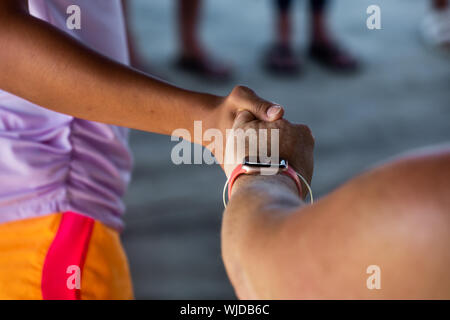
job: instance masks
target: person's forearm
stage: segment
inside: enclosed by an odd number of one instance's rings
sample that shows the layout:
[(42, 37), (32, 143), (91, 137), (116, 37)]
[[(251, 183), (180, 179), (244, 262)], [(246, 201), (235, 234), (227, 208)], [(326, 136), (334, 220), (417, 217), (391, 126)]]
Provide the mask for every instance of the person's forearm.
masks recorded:
[(174, 87), (111, 60), (89, 49), (50, 25), (24, 13), (1, 17), (0, 42), (0, 88), (46, 108), (80, 118), (169, 135), (175, 128), (185, 128), (192, 131), (194, 120), (203, 120), (205, 127), (213, 126), (214, 119), (213, 110), (223, 99), (212, 95), (196, 93)]
[(222, 229), (222, 252), (225, 265), (229, 276), (240, 298), (261, 298), (261, 288), (267, 285), (261, 283), (261, 279), (267, 280), (268, 266), (261, 262), (259, 254), (263, 251), (270, 257), (269, 243), (279, 235), (279, 226), (302, 205), (295, 183), (292, 179), (284, 175), (274, 176), (242, 176), (237, 179), (233, 189), (233, 193), (224, 215)]

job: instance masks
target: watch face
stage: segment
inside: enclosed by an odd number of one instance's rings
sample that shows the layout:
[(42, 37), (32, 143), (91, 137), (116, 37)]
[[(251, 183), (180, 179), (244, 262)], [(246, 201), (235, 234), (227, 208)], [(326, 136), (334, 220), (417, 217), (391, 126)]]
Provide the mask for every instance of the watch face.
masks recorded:
[(288, 163), (285, 159), (280, 159), (278, 163), (262, 162), (258, 162), (252, 161), (247, 157), (246, 157), (243, 162), (243, 166), (242, 166), (246, 171), (249, 174), (257, 174), (272, 175), (288, 169)]
[(252, 167), (262, 167), (266, 168), (273, 167), (283, 168), (287, 168), (287, 161), (283, 159), (280, 159), (278, 163), (274, 164), (275, 163), (265, 162), (260, 162), (250, 161), (249, 157), (246, 157), (243, 162), (243, 166), (244, 165)]

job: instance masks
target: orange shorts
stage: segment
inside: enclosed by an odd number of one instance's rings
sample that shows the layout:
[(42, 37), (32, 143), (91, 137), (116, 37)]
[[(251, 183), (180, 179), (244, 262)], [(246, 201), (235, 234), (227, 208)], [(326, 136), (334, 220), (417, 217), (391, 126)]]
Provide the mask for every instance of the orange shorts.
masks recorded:
[(88, 217), (72, 212), (65, 212), (0, 224), (0, 299), (133, 299), (133, 294), (127, 259), (121, 244), (118, 232)]

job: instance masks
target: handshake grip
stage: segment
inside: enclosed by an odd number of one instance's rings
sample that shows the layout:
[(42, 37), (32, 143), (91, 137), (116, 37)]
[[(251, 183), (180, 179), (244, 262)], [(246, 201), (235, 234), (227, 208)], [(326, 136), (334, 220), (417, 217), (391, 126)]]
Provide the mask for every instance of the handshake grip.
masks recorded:
[[(226, 195), (228, 189), (228, 199), (230, 199), (233, 185), (237, 178), (242, 175), (271, 175), (280, 173), (289, 176), (295, 183), (302, 199), (309, 193), (312, 204), (314, 200), (310, 184), (313, 172), (313, 161), (314, 139), (310, 129), (304, 125), (292, 124), (284, 119), (268, 122), (257, 119), (249, 111), (241, 111), (236, 116), (231, 135), (227, 135), (227, 142), (224, 159), (224, 168), (227, 178), (223, 191), (223, 203), (226, 208)], [(270, 135), (270, 144), (267, 140)]]
[(270, 169), (282, 169), (282, 160), (285, 160), (285, 166), (290, 167), (304, 178), (303, 184), (310, 184), (312, 179), (314, 162), (313, 159), (314, 146), (315, 142), (310, 129), (306, 125), (300, 124), (293, 124), (284, 119), (269, 122), (256, 119), (249, 111), (242, 111), (237, 114), (230, 134), (227, 133), (226, 148), (225, 146), (223, 167), (228, 179), (236, 167), (247, 161), (246, 166), (250, 172), (252, 163), (259, 165), (263, 169), (268, 166), (270, 168), (257, 173), (264, 174), (270, 174)]

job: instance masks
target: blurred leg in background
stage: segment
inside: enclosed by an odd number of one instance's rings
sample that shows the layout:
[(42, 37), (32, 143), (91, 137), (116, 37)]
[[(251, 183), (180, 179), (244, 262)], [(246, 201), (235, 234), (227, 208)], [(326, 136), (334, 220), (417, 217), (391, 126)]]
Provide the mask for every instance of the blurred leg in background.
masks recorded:
[(439, 47), (446, 49), (450, 49), (450, 5), (448, 0), (432, 0), (431, 4), (431, 8), (430, 12), (426, 15), (422, 24), (422, 31), (423, 37), (427, 44), (432, 46)]
[(311, 22), (310, 21), (311, 29), (311, 42), (319, 44), (327, 44), (331, 43), (329, 29), (328, 31), (326, 12), (326, 7), (328, 3), (328, 0), (310, 0), (310, 8), (311, 12), (310, 16)]
[(130, 58), (130, 66), (159, 78), (163, 79), (168, 80), (166, 76), (163, 76), (154, 70), (153, 66), (148, 62), (148, 58), (141, 53), (141, 49), (137, 40), (131, 24), (132, 17), (131, 10), (130, 6), (132, 1), (128, 0), (122, 0), (123, 11), (124, 13), (125, 23), (127, 38), (128, 49)]
[(198, 31), (198, 27), (201, 16), (201, 12), (203, 1), (201, 0), (178, 0), (178, 18), (180, 42), (180, 56), (177, 62), (177, 66), (182, 69), (208, 78), (212, 78), (221, 80), (229, 79), (231, 72), (230, 68), (223, 63), (212, 58), (202, 44)]
[(311, 16), (311, 38), (309, 52), (310, 57), (314, 60), (327, 67), (336, 71), (354, 71), (358, 66), (356, 59), (350, 54), (341, 48), (332, 37), (332, 36), (327, 24), (326, 8), (329, 1), (327, 0), (310, 0)]
[[(357, 61), (348, 53), (341, 49), (333, 39), (327, 25), (326, 11), (329, 0), (310, 0), (310, 30), (311, 34), (309, 52), (310, 57), (314, 60), (331, 69), (342, 71), (354, 71), (357, 67)], [(276, 39), (268, 54), (266, 64), (269, 70), (288, 74), (296, 74), (300, 69), (300, 63), (292, 47), (292, 20), (290, 10), (292, 6), (292, 0), (275, 0), (277, 12), (277, 28)]]
[(292, 30), (293, 26), (292, 18), (291, 14), (292, 0), (274, 0), (275, 7), (276, 21), (275, 39), (269, 50), (266, 59), (266, 66), (269, 71), (276, 73), (290, 75), (295, 75), (299, 73), (301, 69), (301, 65), (300, 60), (293, 48)]

